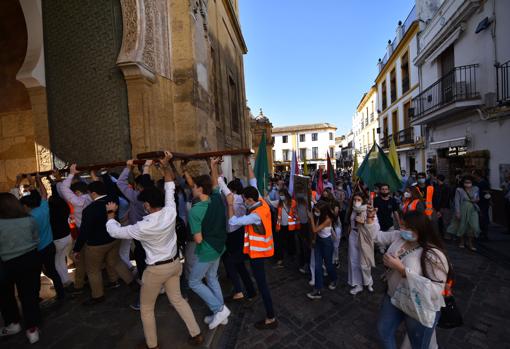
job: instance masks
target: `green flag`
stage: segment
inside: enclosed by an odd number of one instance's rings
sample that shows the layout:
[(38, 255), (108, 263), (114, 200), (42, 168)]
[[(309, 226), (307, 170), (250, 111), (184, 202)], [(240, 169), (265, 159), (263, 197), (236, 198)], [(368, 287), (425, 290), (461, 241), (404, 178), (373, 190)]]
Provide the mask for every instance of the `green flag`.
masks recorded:
[(269, 174), (268, 165), (268, 161), (266, 149), (266, 136), (263, 132), (259, 145), (255, 162), (254, 171), (255, 176), (257, 180), (257, 186), (260, 193), (265, 196), (267, 191), (268, 180)]
[(357, 152), (355, 150), (354, 152), (354, 157), (353, 166), (352, 175), (352, 179), (354, 182), (357, 178), (357, 172), (359, 167), (358, 160)]
[(382, 149), (376, 144), (374, 144), (370, 151), (366, 156), (363, 162), (359, 168), (356, 174), (372, 191), (377, 183), (387, 183), (392, 191), (396, 191), (400, 190), (402, 184), (389, 160)]

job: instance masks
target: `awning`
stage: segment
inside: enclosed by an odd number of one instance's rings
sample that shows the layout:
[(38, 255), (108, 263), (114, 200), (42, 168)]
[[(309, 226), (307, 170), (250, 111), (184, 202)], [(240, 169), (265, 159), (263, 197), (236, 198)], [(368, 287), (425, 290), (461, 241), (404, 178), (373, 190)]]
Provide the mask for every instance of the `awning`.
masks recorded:
[(457, 138), (446, 140), (434, 142), (431, 142), (429, 145), (431, 149), (440, 149), (454, 147), (458, 147), (465, 146), (466, 144), (466, 137), (460, 137), (462, 138)]
[(424, 62), (431, 63), (436, 59), (449, 47), (457, 41), (464, 28), (462, 24), (457, 27), (455, 31), (451, 34), (440, 44), (432, 50), (428, 50), (428, 52), (424, 51), (420, 54), (418, 56), (415, 63), (418, 65), (422, 65)]

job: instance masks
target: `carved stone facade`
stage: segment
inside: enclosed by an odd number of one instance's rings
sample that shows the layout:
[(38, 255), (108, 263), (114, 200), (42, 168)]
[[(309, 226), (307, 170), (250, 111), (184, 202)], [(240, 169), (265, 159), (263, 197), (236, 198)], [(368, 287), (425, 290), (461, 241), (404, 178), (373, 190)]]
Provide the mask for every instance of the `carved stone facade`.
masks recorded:
[[(190, 152), (219, 149), (250, 147), (249, 122), (245, 100), (243, 56), (247, 50), (240, 28), (236, 0), (106, 0), (86, 3), (87, 9), (80, 0), (61, 1), (57, 12), (50, 1), (32, 0), (5, 0), (0, 3), (0, 17), (11, 21), (9, 26), (0, 26), (0, 36), (10, 39), (0, 70), (9, 71), (9, 84), (0, 85), (0, 93), (9, 98), (0, 102), (0, 190), (5, 190), (15, 180), (15, 173), (48, 169), (71, 161), (86, 162), (118, 160), (145, 151), (167, 148), (175, 151)], [(80, 32), (72, 32), (73, 28), (87, 30), (91, 40), (84, 40)], [(24, 122), (28, 123), (17, 135), (9, 136)]]

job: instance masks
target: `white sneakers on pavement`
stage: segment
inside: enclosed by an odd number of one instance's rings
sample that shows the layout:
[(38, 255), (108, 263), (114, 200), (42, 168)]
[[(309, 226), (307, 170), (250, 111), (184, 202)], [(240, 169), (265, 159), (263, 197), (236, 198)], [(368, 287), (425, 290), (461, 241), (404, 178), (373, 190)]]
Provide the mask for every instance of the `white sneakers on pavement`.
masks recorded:
[[(213, 321), (214, 317), (214, 315), (209, 315), (211, 316), (205, 316), (204, 319), (204, 323), (208, 325)], [(224, 320), (221, 324), (223, 325), (227, 325), (228, 323), (228, 318)]]
[(17, 334), (18, 333), (21, 331), (21, 325), (18, 323), (12, 323), (7, 326), (0, 328), (0, 337), (8, 336)]
[(350, 293), (353, 295), (355, 295), (363, 291), (363, 287), (360, 285), (358, 285), (356, 286), (350, 290)]
[(37, 329), (31, 330), (33, 331), (29, 330), (26, 331), (26, 335), (31, 345), (39, 341), (39, 329), (35, 328)]
[(221, 311), (220, 311), (215, 314), (214, 313), (213, 319), (209, 325), (209, 329), (211, 330), (222, 324), (226, 319), (227, 321), (230, 314), (231, 313), (229, 309), (224, 305)]

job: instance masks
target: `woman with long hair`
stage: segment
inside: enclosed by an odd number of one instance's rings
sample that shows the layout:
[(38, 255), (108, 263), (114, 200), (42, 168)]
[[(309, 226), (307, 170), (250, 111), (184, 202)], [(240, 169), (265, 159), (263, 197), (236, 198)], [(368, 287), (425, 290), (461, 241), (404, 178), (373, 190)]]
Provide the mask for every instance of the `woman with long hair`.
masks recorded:
[(403, 194), (403, 200), (401, 210), (404, 215), (409, 212), (413, 211), (424, 212), (425, 208), (425, 204), (421, 200), (421, 196), (416, 187), (412, 186), (406, 188)]
[[(421, 212), (412, 211), (406, 214), (399, 231), (387, 232), (377, 232), (373, 235), (377, 243), (389, 246), (383, 258), (384, 265), (388, 268), (385, 275), (388, 287), (380, 312), (378, 323), (378, 331), (382, 345), (386, 349), (397, 349), (396, 338), (396, 331), (402, 322), (405, 322), (406, 331), (413, 348), (428, 348), (440, 314), (440, 310), (445, 304), (442, 294), (450, 272), (450, 265), (442, 242), (431, 220)], [(392, 299), (398, 296), (395, 292), (411, 279), (426, 281), (427, 289), (418, 290), (423, 297), (430, 297), (426, 299), (435, 307), (432, 326), (423, 324), (393, 304)], [(377, 226), (374, 220), (375, 210), (369, 210), (367, 224)]]
[(473, 238), (478, 236), (480, 232), (479, 217), (479, 208), (478, 203), (480, 200), (478, 187), (473, 186), (473, 180), (471, 176), (465, 176), (462, 180), (462, 186), (456, 189), (454, 202), (455, 216), (447, 230), (449, 234), (460, 237), (459, 247), (464, 249), (464, 237), (467, 236), (468, 240), (468, 248), (472, 251), (476, 251), (476, 249), (473, 245)]
[(4, 276), (0, 281), (0, 308), (4, 321), (5, 327), (0, 328), (0, 337), (17, 334), (21, 331), (20, 320), (20, 314), (15, 295), (15, 286), (22, 306), (22, 312), (28, 338), (30, 343), (36, 343), (39, 339), (39, 331), (38, 327), (40, 322), (39, 296), (40, 282), (41, 258), (37, 248), (40, 241), (36, 221), (26, 213), (23, 207), (13, 194), (0, 192), (0, 257)]
[(314, 290), (306, 295), (311, 299), (322, 299), (323, 277), (323, 272), (322, 265), (325, 264), (330, 282), (328, 288), (331, 290), (335, 290), (337, 286), (337, 279), (336, 270), (333, 264), (333, 242), (332, 235), (334, 234), (333, 227), (333, 223), (334, 217), (332, 213), (330, 205), (324, 202), (319, 202), (313, 209), (313, 214), (309, 212), (309, 219), (311, 226), (311, 230), (315, 237), (314, 255), (315, 261), (314, 275), (315, 277)]
[(371, 274), (371, 268), (375, 266), (374, 255), (374, 244), (366, 223), (367, 215), (367, 199), (365, 195), (359, 192), (353, 195), (351, 207), (350, 226), (348, 254), (348, 284), (353, 287), (349, 292), (354, 295), (363, 291), (363, 286), (367, 287), (369, 292), (373, 292), (373, 280)]

